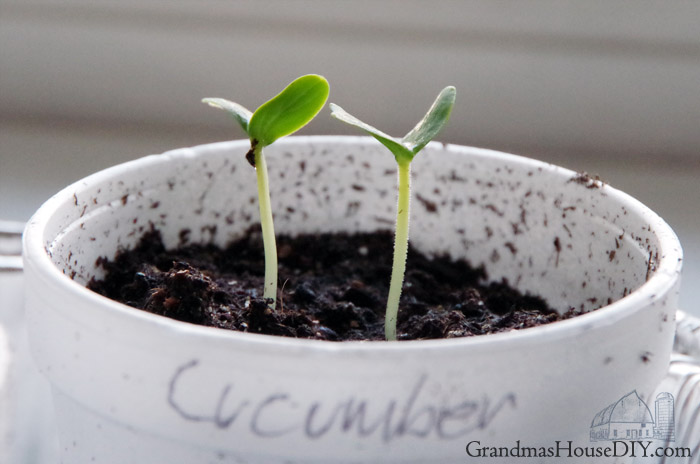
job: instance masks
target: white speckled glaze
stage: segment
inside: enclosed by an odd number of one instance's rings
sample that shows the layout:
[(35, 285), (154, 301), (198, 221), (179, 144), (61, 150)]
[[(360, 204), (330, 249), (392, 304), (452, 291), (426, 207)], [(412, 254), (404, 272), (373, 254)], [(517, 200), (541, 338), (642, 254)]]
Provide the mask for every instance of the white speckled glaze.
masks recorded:
[[(504, 334), (439, 341), (336, 343), (282, 338), (204, 328), (137, 311), (88, 291), (83, 284), (101, 272), (94, 263), (101, 256), (112, 257), (119, 248), (132, 246), (152, 224), (161, 230), (167, 246), (179, 244), (182, 229), (190, 229), (189, 241), (227, 243), (257, 222), (255, 178), (244, 157), (248, 141), (234, 141), (172, 151), (110, 168), (69, 186), (44, 204), (26, 227), (24, 250), (30, 338), (37, 363), (53, 385), (65, 463), (203, 463), (465, 463), (465, 444), (477, 439), (485, 446), (553, 446), (556, 440), (589, 447), (589, 427), (596, 412), (633, 390), (649, 396), (669, 366), (682, 254), (675, 234), (657, 215), (632, 198), (604, 184), (556, 166), (488, 150), (432, 143), (414, 161), (411, 242), (429, 254), (446, 253), (485, 265), (489, 276), (548, 299), (557, 308), (602, 309), (551, 325)], [(396, 171), (392, 157), (373, 139), (357, 137), (290, 137), (271, 146), (267, 152), (277, 233), (390, 229), (394, 221)]]

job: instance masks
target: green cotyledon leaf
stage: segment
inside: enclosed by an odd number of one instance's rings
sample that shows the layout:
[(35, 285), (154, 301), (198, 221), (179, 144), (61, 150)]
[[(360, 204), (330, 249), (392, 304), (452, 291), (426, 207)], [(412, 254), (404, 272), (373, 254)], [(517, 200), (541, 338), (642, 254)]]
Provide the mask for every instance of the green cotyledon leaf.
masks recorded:
[(424, 148), (442, 129), (449, 119), (456, 97), (456, 89), (452, 86), (448, 86), (442, 90), (422, 120), (407, 134), (402, 138), (401, 142), (405, 147), (409, 148), (414, 155)]
[(202, 102), (211, 106), (228, 112), (241, 126), (246, 133), (248, 133), (248, 124), (253, 113), (241, 105), (222, 98), (204, 98)]
[(324, 105), (328, 97), (329, 91), (329, 84), (324, 77), (312, 74), (299, 77), (290, 84), (276, 96), (259, 107), (252, 115), (247, 127), (247, 133), (251, 140), (262, 146), (268, 146), (281, 137), (292, 134), (303, 127), (314, 118)]
[(338, 105), (331, 103), (330, 107), (332, 111), (331, 116), (353, 126), (358, 127), (372, 136), (390, 150), (398, 162), (410, 162), (414, 155), (410, 150), (392, 137), (387, 134), (360, 120), (348, 113)]
[(398, 140), (349, 114), (338, 105), (331, 103), (332, 116), (344, 122), (359, 128), (371, 135), (390, 150), (400, 164), (411, 162), (415, 155), (423, 149), (442, 129), (449, 119), (456, 95), (456, 88), (449, 86), (442, 90), (426, 114), (416, 126), (407, 134), (402, 139)]

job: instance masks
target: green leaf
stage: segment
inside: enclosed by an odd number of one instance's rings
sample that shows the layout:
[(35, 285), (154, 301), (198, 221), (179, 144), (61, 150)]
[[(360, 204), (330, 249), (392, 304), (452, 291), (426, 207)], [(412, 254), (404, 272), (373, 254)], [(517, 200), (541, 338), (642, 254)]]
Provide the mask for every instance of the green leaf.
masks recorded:
[(410, 162), (414, 155), (410, 150), (392, 137), (377, 129), (372, 126), (361, 121), (348, 113), (339, 106), (331, 102), (330, 107), (332, 111), (330, 115), (344, 122), (359, 128), (363, 130), (376, 139), (392, 152), (398, 162)]
[(202, 102), (211, 106), (228, 112), (241, 126), (246, 133), (248, 133), (248, 127), (252, 112), (239, 104), (220, 98), (204, 98)]
[(256, 141), (263, 146), (269, 145), (279, 138), (293, 133), (300, 129), (313, 119), (325, 104), (329, 93), (329, 85), (324, 77), (317, 75), (306, 75), (296, 79), (291, 83), (279, 94), (259, 107), (253, 114), (248, 125), (248, 134), (252, 141)]
[(359, 128), (373, 136), (393, 153), (398, 163), (410, 163), (416, 154), (422, 150), (442, 129), (449, 119), (456, 95), (456, 88), (449, 86), (442, 90), (422, 120), (407, 134), (401, 140), (397, 140), (381, 131), (349, 114), (336, 104), (331, 103), (332, 116), (342, 121)]
[(449, 86), (442, 90), (424, 117), (401, 141), (402, 144), (411, 150), (414, 155), (418, 153), (428, 143), (441, 131), (449, 119), (456, 97), (456, 88)]

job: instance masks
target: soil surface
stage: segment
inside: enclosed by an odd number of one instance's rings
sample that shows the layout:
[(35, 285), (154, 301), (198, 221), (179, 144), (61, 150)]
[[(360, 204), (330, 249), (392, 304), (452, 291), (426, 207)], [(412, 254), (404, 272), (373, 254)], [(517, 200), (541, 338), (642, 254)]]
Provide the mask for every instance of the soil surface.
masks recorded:
[[(344, 234), (305, 235), (294, 238), (282, 236), (277, 238), (280, 283), (276, 310), (269, 309), (267, 301), (262, 298), (264, 267), (262, 241), (259, 233), (253, 230), (245, 237), (222, 249), (212, 245), (183, 245), (174, 250), (166, 250), (157, 230), (146, 233), (136, 248), (119, 253), (113, 261), (102, 258), (97, 262), (108, 272), (104, 280), (90, 282), (87, 287), (103, 295), (136, 308), (182, 321), (238, 331), (334, 341), (359, 340), (383, 340), (384, 334), (383, 321), (393, 254), (393, 235), (389, 232), (350, 235)], [(540, 298), (521, 294), (504, 282), (488, 282), (484, 268), (473, 268), (467, 262), (443, 257), (429, 258), (410, 248), (398, 320), (398, 338), (402, 340), (465, 337), (532, 327), (579, 315), (573, 309), (561, 316)], [(180, 237), (187, 238), (187, 230)]]

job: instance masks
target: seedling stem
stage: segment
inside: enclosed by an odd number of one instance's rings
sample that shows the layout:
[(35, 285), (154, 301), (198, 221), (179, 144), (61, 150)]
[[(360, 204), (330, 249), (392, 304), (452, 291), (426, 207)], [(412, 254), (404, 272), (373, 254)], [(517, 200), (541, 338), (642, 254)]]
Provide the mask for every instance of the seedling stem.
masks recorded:
[(396, 340), (396, 329), (399, 303), (406, 268), (409, 234), (410, 204), (410, 196), (411, 162), (398, 163), (398, 198), (393, 260), (393, 264), (386, 310), (385, 334), (386, 340)]
[(276, 244), (269, 188), (269, 182), (267, 166), (265, 158), (262, 153), (262, 146), (258, 144), (253, 148), (254, 154), (257, 183), (258, 199), (265, 259), (264, 298), (273, 300), (271, 305), (274, 309), (276, 303), (277, 283), (278, 277)]

